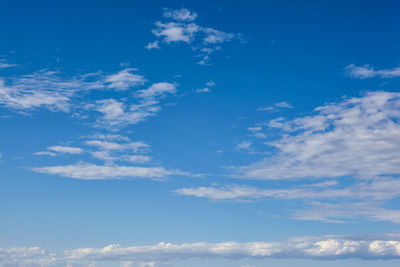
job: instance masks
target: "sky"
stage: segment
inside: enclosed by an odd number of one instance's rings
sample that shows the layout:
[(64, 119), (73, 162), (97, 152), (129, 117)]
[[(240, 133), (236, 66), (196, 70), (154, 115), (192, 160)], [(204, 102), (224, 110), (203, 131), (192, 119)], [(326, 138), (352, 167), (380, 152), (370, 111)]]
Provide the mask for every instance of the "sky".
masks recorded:
[(217, 267), (305, 266), (309, 267), (352, 266), (398, 266), (400, 262), (400, 35), (400, 4), (395, 1), (279, 1), (275, 0), (231, 1), (101, 1), (39, 1), (3, 0), (0, 7), (0, 266), (24, 266)]

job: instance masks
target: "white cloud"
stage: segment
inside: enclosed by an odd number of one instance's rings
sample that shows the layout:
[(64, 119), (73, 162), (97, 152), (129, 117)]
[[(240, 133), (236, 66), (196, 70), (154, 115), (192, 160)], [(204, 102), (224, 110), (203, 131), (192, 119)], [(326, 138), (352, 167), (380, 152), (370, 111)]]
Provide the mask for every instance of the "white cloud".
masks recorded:
[(73, 154), (80, 154), (84, 152), (84, 150), (83, 149), (78, 147), (60, 146), (50, 146), (52, 147), (48, 147), (48, 150), (60, 153)]
[(139, 90), (137, 94), (137, 97), (144, 98), (148, 98), (161, 97), (165, 95), (166, 94), (175, 94), (176, 92), (176, 84), (174, 84), (166, 82), (158, 82), (160, 83), (155, 83), (153, 84), (148, 88), (144, 90)]
[(214, 81), (210, 81), (206, 83), (206, 87), (198, 89), (195, 90), (196, 93), (207, 93), (211, 91), (210, 88), (215, 87), (213, 86), (217, 86), (216, 85)]
[(270, 121), (269, 126), (282, 130), (282, 138), (266, 143), (279, 151), (275, 155), (246, 166), (233, 168), (235, 175), (245, 178), (266, 179), (277, 179), (339, 177), (344, 176), (371, 177), (388, 174), (400, 174), (400, 142), (398, 138), (400, 131), (400, 93), (380, 92), (369, 92), (362, 97), (347, 98), (338, 103), (326, 104), (315, 109), (315, 115), (300, 117), (290, 121), (286, 121), (282, 118)]
[(261, 111), (278, 111), (282, 109), (293, 109), (294, 107), (294, 106), (287, 102), (283, 101), (283, 102), (276, 103), (271, 106), (265, 107), (260, 107), (256, 110)]
[(66, 77), (57, 71), (45, 70), (38, 71), (31, 74), (17, 76), (5, 78), (0, 78), (0, 104), (12, 109), (21, 110), (30, 110), (40, 108), (45, 108), (52, 111), (59, 111), (68, 112), (72, 109), (79, 109), (83, 106), (80, 93), (96, 89), (101, 90), (107, 89), (124, 90), (134, 86), (142, 85), (146, 81), (143, 76), (131, 73), (136, 69), (128, 68), (114, 74), (108, 75), (104, 75), (100, 72), (77, 75), (70, 77)]
[(191, 43), (193, 40), (195, 32), (196, 33), (201, 29), (197, 24), (193, 23), (188, 24), (178, 23), (173, 22), (163, 23), (158, 21), (154, 24), (158, 27), (152, 30), (153, 34), (158, 37), (162, 37), (164, 42), (169, 43), (176, 42), (180, 42)]
[(45, 155), (55, 157), (53, 156), (57, 156), (57, 153), (56, 153), (49, 151), (41, 151), (33, 153), (33, 155), (41, 156)]
[(37, 172), (44, 173), (72, 178), (88, 180), (104, 180), (108, 179), (129, 178), (142, 178), (159, 179), (169, 175), (176, 174), (180, 174), (180, 172), (174, 171), (169, 171), (161, 167), (148, 167), (126, 166), (112, 166), (98, 165), (86, 163), (77, 163), (79, 164), (57, 166), (41, 167), (33, 168), (33, 170)]
[(206, 93), (210, 92), (210, 89), (206, 87), (205, 88), (197, 89), (196, 88), (196, 93)]
[[(152, 30), (154, 35), (160, 38), (160, 40), (167, 44), (178, 43), (187, 43), (193, 50), (199, 52), (194, 56), (200, 58), (198, 64), (205, 65), (210, 65), (210, 55), (217, 50), (221, 50), (221, 44), (225, 43), (240, 37), (240, 35), (226, 32), (209, 27), (204, 27), (193, 22), (197, 16), (197, 14), (184, 8), (178, 10), (164, 9), (164, 18), (175, 20), (168, 22), (163, 22), (157, 21), (155, 24), (156, 28)], [(147, 49), (155, 48), (159, 48), (159, 44), (153, 41), (146, 46)]]
[(88, 260), (101, 261), (105, 260), (120, 261), (155, 261), (161, 262), (182, 259), (191, 259), (195, 258), (210, 259), (220, 258), (225, 259), (237, 259), (250, 258), (254, 259), (277, 258), (333, 259), (347, 259), (351, 258), (372, 259), (393, 259), (400, 258), (400, 243), (398, 235), (378, 235), (379, 239), (373, 239), (374, 236), (332, 236), (292, 238), (284, 242), (252, 242), (244, 243), (232, 242), (212, 243), (200, 242), (196, 243), (174, 244), (162, 242), (156, 245), (150, 246), (122, 247), (118, 245), (110, 245), (101, 249), (87, 248), (66, 251), (65, 254), (70, 260)]
[(174, 191), (181, 195), (200, 197), (215, 200), (251, 201), (263, 199), (270, 199), (301, 200), (310, 207), (299, 209), (292, 215), (294, 219), (301, 220), (314, 220), (335, 223), (340, 223), (350, 219), (359, 219), (373, 221), (387, 221), (398, 224), (400, 223), (400, 210), (384, 208), (388, 201), (400, 197), (400, 180), (397, 178), (390, 178), (379, 178), (368, 181), (357, 182), (349, 186), (341, 186), (335, 181), (329, 181), (313, 184), (307, 184), (285, 189), (266, 189), (247, 186), (233, 185), (221, 187), (211, 186), (213, 187), (182, 188)]
[(377, 77), (384, 78), (391, 78), (400, 77), (400, 67), (398, 67), (390, 69), (386, 69), (376, 70), (371, 66), (369, 65), (357, 66), (353, 64), (351, 64), (345, 67), (345, 74), (353, 78), (361, 79)]
[(250, 149), (250, 148), (252, 144), (252, 142), (250, 141), (244, 141), (240, 142), (239, 145), (238, 143), (236, 147), (238, 148), (236, 149)]
[(135, 152), (145, 149), (149, 147), (149, 145), (143, 142), (133, 142), (120, 144), (120, 143), (106, 141), (96, 140), (87, 140), (89, 141), (85, 141), (85, 144), (90, 146), (94, 146), (104, 150), (121, 150), (119, 151), (126, 150), (131, 150)]
[(265, 198), (288, 199), (337, 199), (341, 198), (350, 199), (383, 200), (390, 200), (400, 196), (400, 180), (395, 178), (379, 178), (371, 180), (355, 183), (354, 185), (338, 188), (328, 188), (337, 185), (337, 181), (328, 181), (321, 183), (311, 184), (307, 184), (286, 189), (264, 189), (255, 187), (235, 185), (224, 187), (209, 187), (187, 188), (176, 190), (179, 194), (199, 197), (203, 197), (211, 199), (254, 199)]
[(141, 75), (135, 74), (131, 72), (136, 71), (137, 71), (137, 69), (131, 68), (126, 68), (114, 74), (106, 76), (105, 79), (105, 83), (107, 84), (108, 88), (110, 88), (118, 90), (126, 90), (132, 87), (134, 87), (139, 85), (143, 85), (146, 81), (146, 79)]
[(49, 253), (45, 250), (39, 247), (24, 247), (2, 248), (0, 246), (0, 266), (4, 267), (13, 266), (29, 267), (52, 266), (57, 266), (57, 262), (56, 255), (52, 253)]
[(186, 8), (183, 8), (174, 10), (170, 9), (164, 9), (163, 16), (166, 18), (171, 18), (175, 20), (182, 21), (194, 21), (197, 17), (197, 13), (195, 12), (191, 12), (187, 9)]
[(215, 82), (211, 80), (212, 81), (207, 82), (206, 85), (208, 87), (215, 87), (216, 85), (216, 83)]
[(8, 63), (4, 60), (0, 60), (0, 69), (8, 68), (18, 66), (15, 64), (10, 64)]
[(153, 42), (150, 42), (144, 47), (149, 50), (154, 49), (160, 49), (159, 45), (157, 40)]
[(161, 108), (159, 103), (159, 99), (164, 97), (168, 94), (175, 94), (177, 90), (176, 88), (176, 84), (165, 82), (153, 83), (148, 89), (136, 91), (135, 97), (139, 100), (139, 104), (134, 104), (128, 105), (123, 102), (123, 100), (110, 99), (98, 100), (94, 107), (95, 110), (103, 114), (103, 117), (96, 122), (98, 126), (113, 128), (130, 124), (135, 124), (139, 122), (144, 121), (147, 117), (156, 115), (156, 114)]
[(152, 159), (148, 156), (138, 155), (123, 155), (122, 157), (121, 155), (121, 160), (133, 163), (145, 163), (150, 161)]
[(227, 33), (222, 31), (211, 28), (204, 28), (203, 31), (205, 34), (203, 41), (206, 44), (214, 44), (227, 42), (232, 40), (235, 36), (235, 35), (231, 33)]
[(400, 259), (400, 238), (398, 233), (390, 233), (388, 234), (356, 235), (338, 236), (340, 235), (294, 237), (282, 242), (225, 242), (215, 243), (203, 242), (176, 244), (162, 242), (155, 245), (123, 247), (117, 244), (109, 245), (103, 248), (81, 248), (63, 251), (61, 256), (38, 247), (0, 248), (0, 266), (93, 266), (104, 261), (118, 263), (122, 266), (133, 266), (134, 262), (141, 266), (155, 266), (159, 263), (191, 259), (195, 260), (210, 259), (227, 259), (232, 260), (249, 259), (260, 260), (269, 258), (284, 259), (303, 259), (326, 260), (351, 259), (376, 260)]

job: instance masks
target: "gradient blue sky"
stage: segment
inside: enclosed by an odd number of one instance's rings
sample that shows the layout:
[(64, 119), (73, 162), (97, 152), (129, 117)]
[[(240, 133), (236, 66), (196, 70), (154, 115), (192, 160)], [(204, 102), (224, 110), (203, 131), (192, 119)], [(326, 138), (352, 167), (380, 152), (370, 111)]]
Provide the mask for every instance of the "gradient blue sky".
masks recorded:
[(400, 201), (400, 63), (399, 4), (395, 1), (59, 1), (5, 1), (0, 2), (0, 266), (233, 266), (244, 267), (267, 266), (398, 266), (400, 262)]

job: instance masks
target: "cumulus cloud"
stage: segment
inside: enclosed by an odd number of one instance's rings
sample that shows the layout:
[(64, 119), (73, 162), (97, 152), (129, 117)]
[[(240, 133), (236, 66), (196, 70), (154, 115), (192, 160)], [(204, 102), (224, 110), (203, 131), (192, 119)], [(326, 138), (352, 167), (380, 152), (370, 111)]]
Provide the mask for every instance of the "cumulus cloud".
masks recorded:
[(369, 65), (357, 66), (353, 64), (351, 64), (345, 67), (345, 74), (353, 78), (359, 79), (363, 79), (376, 77), (383, 78), (393, 78), (400, 77), (400, 67), (393, 68), (391, 69), (387, 69), (375, 70), (375, 68)]
[(37, 267), (42, 266), (56, 266), (58, 261), (55, 254), (49, 253), (45, 250), (39, 247), (24, 247), (2, 248), (0, 246), (0, 266), (22, 266), (24, 267), (33, 266)]
[(215, 259), (217, 258), (238, 260), (236, 259), (250, 258), (254, 259), (277, 258), (331, 259), (346, 259), (350, 258), (373, 259), (396, 259), (400, 257), (400, 243), (398, 235), (376, 235), (381, 239), (373, 239), (375, 236), (337, 236), (305, 237), (293, 238), (283, 242), (251, 242), (243, 243), (233, 242), (211, 243), (201, 242), (195, 243), (175, 244), (162, 242), (156, 245), (148, 246), (122, 247), (118, 245), (110, 245), (101, 249), (87, 248), (66, 251), (65, 254), (70, 260), (86, 260), (101, 261), (105, 260), (120, 261), (154, 261), (158, 262), (169, 261), (179, 259)]
[(81, 248), (69, 250), (64, 250), (62, 254), (51, 253), (39, 247), (23, 248), (0, 248), (0, 266), (77, 266), (81, 265), (90, 266), (106, 261), (118, 263), (122, 266), (133, 266), (136, 262), (140, 266), (155, 266), (159, 263), (191, 259), (195, 260), (210, 259), (228, 259), (232, 260), (249, 259), (260, 260), (269, 258), (282, 259), (304, 259), (325, 260), (348, 259), (354, 258), (366, 260), (388, 260), (400, 258), (400, 238), (398, 233), (390, 233), (388, 234), (333, 236), (314, 236), (294, 237), (282, 242), (225, 242), (215, 243), (203, 242), (176, 244), (162, 242), (155, 245), (123, 247), (117, 244), (109, 245), (103, 248)]
[(345, 98), (341, 102), (328, 104), (314, 109), (316, 114), (287, 121), (282, 118), (272, 120), (268, 123), (269, 127), (282, 131), (282, 137), (265, 143), (278, 151), (275, 155), (249, 165), (240, 167), (234, 167), (235, 175), (245, 178), (266, 179), (320, 178), (327, 177), (331, 178), (344, 176), (371, 177), (388, 174), (400, 174), (400, 143), (397, 137), (400, 133), (400, 93), (378, 91), (368, 93), (361, 97)]

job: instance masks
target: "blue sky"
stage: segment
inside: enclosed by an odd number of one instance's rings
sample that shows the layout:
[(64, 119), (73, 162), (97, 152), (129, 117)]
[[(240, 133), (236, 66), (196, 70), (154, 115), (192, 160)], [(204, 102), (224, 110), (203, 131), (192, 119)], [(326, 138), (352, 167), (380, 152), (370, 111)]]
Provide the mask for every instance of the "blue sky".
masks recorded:
[(400, 64), (399, 5), (393, 1), (219, 1), (1, 1), (0, 6), (0, 209), (0, 266), (180, 266), (184, 267), (209, 266), (398, 266), (400, 255), (400, 179)]

